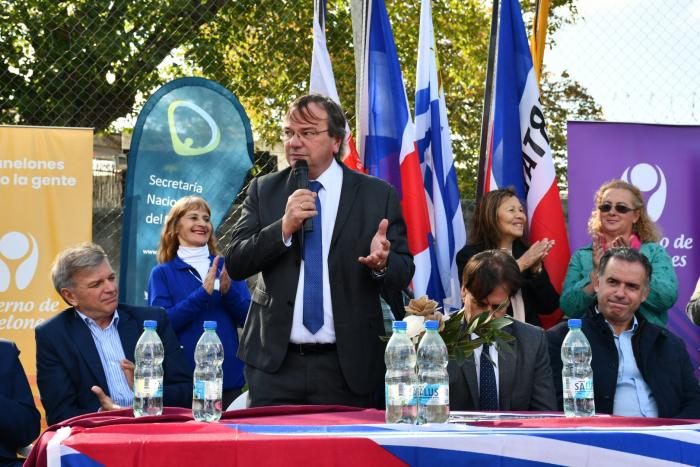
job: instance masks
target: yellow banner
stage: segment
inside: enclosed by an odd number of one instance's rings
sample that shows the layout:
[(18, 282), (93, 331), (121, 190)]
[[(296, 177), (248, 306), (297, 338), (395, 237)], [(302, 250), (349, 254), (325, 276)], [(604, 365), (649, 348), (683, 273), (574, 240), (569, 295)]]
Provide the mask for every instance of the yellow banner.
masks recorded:
[(58, 252), (73, 244), (92, 239), (92, 171), (93, 137), (92, 129), (0, 126), (0, 262), (0, 338), (14, 340), (21, 352), (20, 357), (39, 407), (36, 374), (34, 328), (67, 306), (54, 290), (49, 275), (51, 264)]

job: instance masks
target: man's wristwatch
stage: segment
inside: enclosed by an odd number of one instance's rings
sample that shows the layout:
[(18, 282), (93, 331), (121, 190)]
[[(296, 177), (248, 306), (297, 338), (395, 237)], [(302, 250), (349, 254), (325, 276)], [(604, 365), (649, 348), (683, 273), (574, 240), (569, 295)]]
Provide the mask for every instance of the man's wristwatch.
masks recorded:
[(386, 275), (388, 268), (388, 267), (385, 263), (385, 266), (379, 270), (376, 270), (372, 269), (371, 272), (374, 278), (380, 278)]

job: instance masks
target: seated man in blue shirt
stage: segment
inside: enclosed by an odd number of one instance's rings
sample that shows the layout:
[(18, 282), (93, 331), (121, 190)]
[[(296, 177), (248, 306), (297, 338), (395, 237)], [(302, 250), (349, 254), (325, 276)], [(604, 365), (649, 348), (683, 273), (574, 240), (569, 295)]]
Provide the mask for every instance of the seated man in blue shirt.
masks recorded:
[[(591, 344), (595, 404), (596, 412), (627, 416), (674, 418), (700, 418), (700, 388), (683, 342), (669, 331), (647, 321), (638, 311), (641, 303), (647, 298), (652, 267), (645, 256), (632, 248), (613, 248), (603, 253), (593, 284), (597, 297), (597, 305), (588, 310), (582, 318), (582, 329)], [(551, 360), (560, 409), (562, 405), (562, 366), (560, 354), (561, 345), (567, 331), (566, 323), (561, 323), (548, 331)]]
[(14, 343), (8, 340), (0, 339), (0, 466), (7, 467), (18, 467), (22, 465), (22, 460), (18, 459), (16, 454), (18, 450), (28, 445), (40, 434), (40, 415), (35, 406), (33, 397), (23, 368), (19, 360), (19, 351)]
[(163, 398), (164, 406), (191, 407), (192, 387), (192, 375), (188, 371), (182, 350), (163, 309), (127, 306), (117, 303), (118, 292), (116, 276), (103, 249), (98, 244), (84, 243), (60, 252), (52, 268), (51, 275), (54, 287), (66, 302), (71, 306), (36, 328), (37, 383), (49, 426), (75, 416), (100, 410), (109, 410), (132, 406), (133, 397), (134, 350), (143, 328), (143, 320), (156, 320), (158, 333), (163, 343), (165, 354), (164, 363)]

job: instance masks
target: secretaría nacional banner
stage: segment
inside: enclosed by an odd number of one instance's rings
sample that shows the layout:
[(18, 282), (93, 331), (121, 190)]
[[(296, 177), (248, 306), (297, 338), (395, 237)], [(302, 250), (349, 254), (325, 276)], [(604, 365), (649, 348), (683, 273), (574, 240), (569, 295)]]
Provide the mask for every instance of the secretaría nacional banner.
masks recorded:
[(696, 369), (696, 375), (700, 376), (700, 328), (692, 324), (686, 315), (685, 308), (700, 274), (700, 261), (695, 243), (700, 235), (700, 219), (698, 212), (700, 169), (700, 127), (622, 123), (588, 122), (568, 122), (569, 233), (572, 251), (592, 242), (587, 232), (587, 222), (593, 208), (595, 192), (604, 182), (616, 178), (631, 182), (640, 189), (645, 198), (649, 215), (661, 229), (663, 238), (660, 242), (672, 259), (679, 282), (679, 292), (677, 302), (669, 312), (668, 328), (683, 339)]
[(92, 239), (92, 173), (93, 129), (0, 126), (0, 209), (2, 216), (0, 223), (0, 337), (15, 341), (21, 352), (20, 358), (36, 395), (36, 374), (34, 328), (67, 306), (54, 290), (49, 275), (50, 267), (57, 253), (69, 246)]
[(236, 97), (221, 85), (203, 78), (191, 77), (175, 80), (163, 86), (147, 101), (138, 118), (129, 154), (120, 271), (120, 302), (136, 305), (145, 305), (147, 283), (150, 272), (157, 263), (156, 256), (160, 234), (166, 216), (173, 204), (183, 196), (195, 195), (206, 199), (212, 211), (211, 222), (216, 230), (237, 195), (253, 162), (253, 142), (249, 119)]

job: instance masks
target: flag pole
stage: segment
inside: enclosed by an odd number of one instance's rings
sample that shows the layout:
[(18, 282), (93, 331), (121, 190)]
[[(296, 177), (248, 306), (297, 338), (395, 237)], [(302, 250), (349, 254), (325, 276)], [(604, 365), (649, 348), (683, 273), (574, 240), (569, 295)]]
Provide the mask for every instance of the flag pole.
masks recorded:
[(493, 0), (492, 13), (492, 17), (489, 40), (489, 47), (487, 63), (487, 68), (484, 97), (484, 109), (482, 119), (478, 173), (476, 199), (479, 200), (483, 194), (484, 187), (486, 182), (486, 172), (487, 168), (486, 163), (489, 134), (489, 124), (491, 116), (491, 110), (493, 98), (493, 83), (495, 75), (495, 60), (497, 41), (499, 9), (499, 0)]
[(364, 134), (365, 130), (362, 126), (362, 122), (361, 118), (362, 112), (366, 110), (362, 108), (362, 101), (361, 97), (365, 91), (363, 80), (365, 63), (366, 33), (368, 27), (367, 23), (368, 5), (369, 0), (351, 0), (351, 14), (352, 22), (355, 63), (356, 89), (355, 112), (355, 134), (357, 137), (357, 147), (361, 160), (364, 160), (364, 142), (360, 140), (360, 135)]
[(537, 0), (530, 44), (534, 70), (536, 75), (538, 86), (541, 81), (541, 71), (543, 63), (544, 49), (545, 47), (549, 13), (550, 9), (550, 0)]

